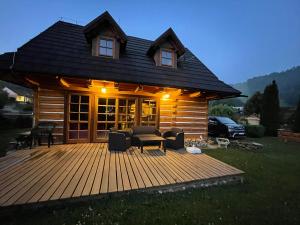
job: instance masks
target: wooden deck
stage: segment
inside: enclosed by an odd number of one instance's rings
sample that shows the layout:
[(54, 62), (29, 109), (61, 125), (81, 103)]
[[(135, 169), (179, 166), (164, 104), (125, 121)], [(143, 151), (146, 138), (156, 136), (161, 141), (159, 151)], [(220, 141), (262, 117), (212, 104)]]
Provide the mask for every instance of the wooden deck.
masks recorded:
[(48, 148), (43, 146), (30, 150), (20, 150), (0, 159), (0, 207), (32, 203), (38, 203), (56, 200), (104, 194), (116, 192), (130, 191), (136, 189), (164, 188), (179, 185), (187, 185), (193, 182), (205, 181), (235, 177), (240, 177), (244, 172), (204, 154), (196, 155), (190, 154), (184, 151), (174, 151), (168, 150), (166, 154), (159, 150), (150, 147), (146, 147), (142, 155), (138, 149), (133, 147), (125, 152), (109, 152), (105, 143), (89, 143), (87, 144), (79, 144), (57, 145)]

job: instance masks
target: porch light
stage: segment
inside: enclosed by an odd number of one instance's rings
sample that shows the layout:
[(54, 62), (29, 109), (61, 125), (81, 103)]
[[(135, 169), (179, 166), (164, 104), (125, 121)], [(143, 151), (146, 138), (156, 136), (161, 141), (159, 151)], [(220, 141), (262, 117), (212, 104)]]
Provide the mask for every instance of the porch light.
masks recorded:
[(104, 87), (101, 88), (101, 93), (105, 94), (107, 91), (108, 90)]
[(170, 98), (170, 94), (167, 93), (162, 96), (162, 100), (168, 100)]

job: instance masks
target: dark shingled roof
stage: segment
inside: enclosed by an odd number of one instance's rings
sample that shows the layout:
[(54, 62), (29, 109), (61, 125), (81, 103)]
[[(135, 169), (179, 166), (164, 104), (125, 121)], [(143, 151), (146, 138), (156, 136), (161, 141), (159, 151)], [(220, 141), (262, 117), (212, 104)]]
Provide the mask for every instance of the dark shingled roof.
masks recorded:
[[(90, 46), (87, 42), (84, 33), (84, 26), (59, 21), (54, 24), (18, 49), (15, 58), (13, 71), (23, 73), (53, 74), (54, 75), (78, 77), (83, 78), (135, 83), (149, 85), (154, 85), (206, 91), (217, 92), (224, 96), (239, 95), (239, 91), (221, 81), (194, 55), (186, 48), (184, 53), (178, 60), (178, 65), (177, 69), (156, 66), (154, 60), (147, 53), (153, 41), (143, 39), (135, 37), (128, 36), (126, 49), (120, 53), (120, 59), (111, 59), (102, 57), (92, 56)], [(13, 54), (7, 53), (0, 56), (0, 71), (7, 71), (12, 63)]]

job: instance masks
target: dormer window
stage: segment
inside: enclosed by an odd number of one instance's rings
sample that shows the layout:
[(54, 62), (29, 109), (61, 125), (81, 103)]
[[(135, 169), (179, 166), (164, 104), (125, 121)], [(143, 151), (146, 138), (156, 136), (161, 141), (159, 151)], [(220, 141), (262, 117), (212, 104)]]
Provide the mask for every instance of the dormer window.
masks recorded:
[(113, 40), (111, 39), (100, 38), (99, 47), (99, 55), (102, 56), (113, 57)]
[(172, 51), (165, 50), (161, 50), (161, 65), (166, 66), (173, 66), (173, 59), (172, 55), (173, 57)]

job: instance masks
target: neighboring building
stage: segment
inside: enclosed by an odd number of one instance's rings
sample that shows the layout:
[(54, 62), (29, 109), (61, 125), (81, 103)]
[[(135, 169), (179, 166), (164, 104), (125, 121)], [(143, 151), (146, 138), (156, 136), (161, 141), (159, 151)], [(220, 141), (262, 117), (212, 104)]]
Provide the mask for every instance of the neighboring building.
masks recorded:
[(247, 121), (249, 125), (260, 125), (260, 117), (258, 115), (254, 114), (253, 114), (249, 116), (248, 116), (245, 118)]
[(0, 56), (0, 79), (23, 85), (34, 89), (34, 109), (35, 121), (53, 121), (58, 124), (55, 132), (56, 138), (65, 143), (90, 142), (106, 141), (108, 131), (112, 126), (120, 129), (129, 128), (135, 125), (155, 125), (163, 131), (173, 127), (183, 128), (187, 137), (207, 136), (208, 100), (238, 96), (240, 92), (219, 80), (191, 51), (184, 46), (171, 28), (166, 31), (154, 41), (147, 40), (127, 35), (109, 14), (106, 12), (84, 26), (59, 21), (19, 48), (16, 53), (6, 53)]
[(9, 98), (14, 98), (16, 102), (23, 103), (31, 103), (33, 102), (32, 97), (33, 96), (28, 93), (23, 92), (19, 90), (15, 90), (11, 88), (7, 87), (3, 87), (5, 88), (1, 89), (7, 93)]

